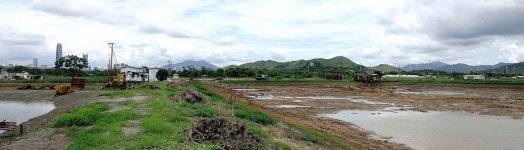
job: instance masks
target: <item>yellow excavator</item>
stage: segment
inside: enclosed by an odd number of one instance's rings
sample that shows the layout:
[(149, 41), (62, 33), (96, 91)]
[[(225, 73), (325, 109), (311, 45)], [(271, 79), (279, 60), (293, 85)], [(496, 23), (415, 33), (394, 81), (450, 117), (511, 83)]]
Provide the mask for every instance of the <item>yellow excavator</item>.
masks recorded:
[(120, 72), (120, 68), (121, 68), (120, 64), (117, 64), (116, 62), (116, 58), (114, 48), (114, 44), (116, 43), (108, 43), (109, 47), (110, 47), (109, 58), (109, 63), (107, 71), (108, 71), (108, 84), (105, 86), (108, 87), (124, 89), (126, 88), (126, 74)]

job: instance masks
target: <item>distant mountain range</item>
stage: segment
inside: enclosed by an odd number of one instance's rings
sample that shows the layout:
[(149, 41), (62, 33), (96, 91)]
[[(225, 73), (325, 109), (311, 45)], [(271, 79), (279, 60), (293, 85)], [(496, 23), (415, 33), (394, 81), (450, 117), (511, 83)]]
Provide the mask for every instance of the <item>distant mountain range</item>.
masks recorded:
[[(308, 68), (311, 70), (322, 70), (332, 68), (355, 70), (355, 71), (364, 70), (379, 71), (386, 72), (398, 70), (399, 68), (397, 67), (386, 64), (381, 64), (377, 66), (367, 67), (360, 65), (343, 56), (339, 56), (328, 59), (319, 58), (308, 60), (300, 60), (285, 62), (279, 62), (272, 60), (268, 60), (252, 62), (239, 65), (232, 65), (224, 67), (224, 69), (237, 67), (240, 68), (265, 69), (272, 70), (307, 70)], [(490, 72), (494, 71), (498, 72), (502, 72), (506, 71), (511, 72), (515, 70), (515, 72), (524, 72), (524, 62), (514, 64), (510, 63), (500, 63), (493, 65), (478, 65), (474, 66), (461, 63), (455, 64), (449, 64), (438, 61), (429, 63), (411, 64), (400, 68), (400, 69), (405, 71), (420, 70), (431, 70), (451, 72), (458, 72), (462, 73), (473, 72)], [(200, 62), (208, 63), (204, 61), (197, 61)], [(192, 65), (196, 67), (201, 65)]]
[(224, 69), (237, 67), (242, 68), (264, 69), (275, 70), (304, 70), (309, 68), (313, 70), (318, 69), (334, 68), (345, 69), (352, 69), (356, 70), (360, 68), (366, 68), (363, 66), (355, 63), (346, 57), (340, 56), (329, 59), (318, 58), (309, 60), (300, 60), (285, 62), (279, 62), (271, 60), (262, 61), (258, 61), (244, 64), (238, 66), (236, 65), (232, 65), (225, 67)]
[(463, 72), (461, 73), (470, 72), (480, 72), (486, 70), (490, 70), (502, 67), (503, 66), (511, 65), (511, 63), (501, 63), (503, 62), (493, 65), (481, 65), (473, 66), (461, 63), (457, 64), (451, 64), (453, 65), (448, 64), (438, 61), (435, 62), (418, 64), (412, 64), (401, 67), (401, 69), (406, 71), (417, 70), (423, 70), (427, 69), (430, 70), (434, 70), (450, 72)]
[[(185, 67), (187, 68), (191, 66), (197, 69), (201, 69), (201, 67), (204, 67), (208, 69), (212, 69), (215, 70), (219, 68), (219, 67), (208, 62), (203, 60), (199, 61), (190, 60), (186, 60), (184, 61), (179, 63), (173, 64), (171, 64), (171, 69), (176, 70), (182, 70), (183, 67)], [(169, 69), (169, 64), (166, 64), (159, 68), (165, 69)]]

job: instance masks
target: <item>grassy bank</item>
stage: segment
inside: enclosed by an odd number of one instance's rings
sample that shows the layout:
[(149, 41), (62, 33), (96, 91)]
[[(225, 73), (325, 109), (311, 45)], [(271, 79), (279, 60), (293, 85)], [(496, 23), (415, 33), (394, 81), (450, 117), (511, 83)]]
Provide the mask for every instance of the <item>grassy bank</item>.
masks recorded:
[[(28, 80), (0, 80), (0, 83), (70, 83), (71, 81), (71, 77), (61, 76), (47, 76), (43, 78), (45, 79), (38, 79), (32, 80), (34, 79)], [(87, 77), (77, 77), (75, 78), (81, 79), (85, 79), (85, 82), (88, 83), (104, 83), (108, 80), (107, 79), (106, 77), (98, 76), (91, 76)]]
[[(72, 138), (72, 142), (67, 149), (192, 149), (221, 149), (220, 145), (211, 142), (199, 143), (192, 141), (187, 138), (188, 133), (195, 127), (199, 118), (229, 118), (245, 126), (246, 130), (261, 137), (265, 145), (259, 145), (259, 149), (291, 149), (294, 143), (285, 143), (291, 141), (301, 141), (315, 144), (335, 146), (332, 148), (346, 149), (351, 147), (340, 143), (340, 139), (302, 126), (283, 121), (255, 107), (242, 103), (236, 102), (232, 103), (220, 95), (207, 89), (204, 85), (198, 83), (185, 87), (175, 88), (166, 86), (166, 82), (158, 82), (154, 85), (161, 87), (157, 89), (107, 90), (99, 97), (108, 99), (119, 100), (116, 104), (112, 102), (98, 102), (72, 110), (61, 115), (50, 124), (50, 128), (65, 128), (69, 131), (68, 135)], [(195, 104), (179, 102), (174, 102), (168, 98), (172, 95), (188, 89), (192, 89), (204, 94), (208, 100), (208, 104)], [(136, 95), (147, 96), (143, 101), (134, 99)], [(111, 109), (116, 106), (122, 109)], [(287, 138), (293, 140), (281, 140)], [(286, 129), (281, 128), (286, 125)]]

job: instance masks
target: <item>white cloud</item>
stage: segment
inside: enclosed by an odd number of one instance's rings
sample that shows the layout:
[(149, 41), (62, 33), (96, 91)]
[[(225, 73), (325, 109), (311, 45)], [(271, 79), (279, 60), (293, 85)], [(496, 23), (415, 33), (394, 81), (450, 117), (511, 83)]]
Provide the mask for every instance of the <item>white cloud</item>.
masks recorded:
[[(136, 65), (160, 66), (169, 61), (178, 62), (186, 59), (203, 60), (222, 66), (269, 59), (288, 60), (332, 57), (342, 55), (367, 65), (387, 63), (394, 65), (401, 65), (441, 60), (449, 63), (492, 64), (501, 61), (522, 61), (521, 48), (516, 44), (517, 50), (508, 49), (508, 41), (522, 41), (524, 33), (523, 5), (516, 0), (459, 1), (445, 0), (440, 1), (391, 0), (387, 1), (371, 0), (358, 0), (354, 1), (340, 0), (327, 1), (305, 0), (278, 1), (274, 0), (232, 1), (228, 0), (220, 1), (207, 0), (193, 1), (168, 0), (131, 1), (109, 0), (100, 1), (90, 0), (33, 0), (32, 3), (16, 2), (0, 2), (0, 27), (5, 26), (0, 32), (2, 42), (0, 48), (2, 53), (12, 49), (21, 49), (32, 56), (16, 53), (0, 60), (2, 64), (14, 62), (18, 63), (31, 62), (28, 57), (40, 57), (43, 63), (52, 61), (56, 43), (62, 43), (66, 54), (76, 54), (89, 53), (90, 63), (95, 66), (105, 66), (107, 61), (107, 41), (115, 41), (118, 46), (118, 56), (120, 62)], [(25, 46), (16, 46), (21, 42)]]
[(515, 44), (511, 44), (506, 46), (505, 46), (500, 49), (501, 54), (500, 52), (499, 58), (500, 58), (508, 62), (515, 63), (524, 61), (524, 46), (521, 45), (521, 46)]

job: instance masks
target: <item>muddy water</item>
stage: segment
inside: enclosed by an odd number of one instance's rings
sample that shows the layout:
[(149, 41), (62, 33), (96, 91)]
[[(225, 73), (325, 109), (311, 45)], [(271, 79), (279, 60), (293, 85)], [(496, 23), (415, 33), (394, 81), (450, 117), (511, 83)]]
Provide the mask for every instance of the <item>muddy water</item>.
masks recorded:
[[(46, 101), (29, 102), (9, 101), (0, 101), (0, 121), (6, 120), (10, 122), (17, 122), (17, 124), (19, 124), (28, 120), (35, 117), (45, 114), (49, 112), (55, 108), (55, 106), (52, 102)], [(0, 130), (0, 134), (4, 131)]]
[(352, 123), (368, 131), (372, 131), (382, 138), (391, 138), (392, 141), (405, 144), (411, 148), (424, 150), (475, 149), (483, 149), (487, 150), (496, 149), (520, 149), (524, 148), (524, 120), (520, 119), (513, 119), (509, 117), (500, 116), (478, 115), (473, 113), (461, 112), (430, 112), (426, 113), (410, 111), (385, 111), (388, 110), (397, 110), (393, 108), (379, 111), (345, 110), (332, 114), (321, 114), (318, 116), (332, 118)]

